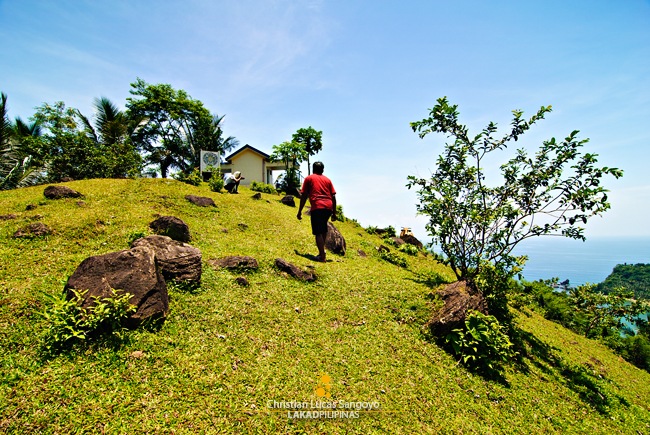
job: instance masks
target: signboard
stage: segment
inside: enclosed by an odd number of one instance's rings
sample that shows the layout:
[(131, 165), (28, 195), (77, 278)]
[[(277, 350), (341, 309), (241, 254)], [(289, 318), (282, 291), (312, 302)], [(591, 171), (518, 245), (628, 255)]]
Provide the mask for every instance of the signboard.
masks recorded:
[(200, 150), (200, 172), (209, 172), (208, 169), (210, 167), (219, 168), (221, 160), (220, 155), (216, 152), (212, 151), (208, 151)]

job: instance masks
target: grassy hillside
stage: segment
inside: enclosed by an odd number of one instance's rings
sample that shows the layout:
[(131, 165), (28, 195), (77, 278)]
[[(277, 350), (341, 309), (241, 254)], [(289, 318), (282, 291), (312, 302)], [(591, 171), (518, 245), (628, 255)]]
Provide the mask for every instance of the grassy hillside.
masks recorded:
[[(408, 270), (381, 260), (375, 249), (382, 241), (351, 222), (337, 224), (349, 247), (345, 257), (330, 255), (328, 264), (314, 263), (305, 256), (316, 253), (307, 218), (300, 223), (295, 217), (296, 209), (280, 204), (278, 196), (266, 195), (256, 201), (244, 187), (239, 195), (218, 194), (170, 180), (95, 180), (66, 183), (86, 195), (82, 207), (74, 200), (45, 200), (42, 186), (0, 193), (0, 215), (15, 214), (18, 218), (0, 221), (0, 431), (12, 433), (436, 433), (650, 433), (650, 375), (621, 360), (603, 346), (576, 335), (530, 312), (517, 317), (529, 354), (520, 365), (509, 367), (502, 381), (490, 381), (470, 373), (437, 346), (425, 340), (421, 328), (436, 302), (429, 284), (436, 275), (451, 279), (452, 274), (429, 257), (408, 257)], [(128, 333), (121, 345), (95, 345), (49, 359), (43, 358), (38, 344), (45, 325), (37, 313), (45, 309), (46, 294), (60, 294), (67, 278), (85, 257), (127, 248), (130, 235), (146, 230), (156, 215), (175, 215), (189, 224), (193, 237), (191, 244), (202, 250), (204, 263), (203, 287), (192, 292), (170, 287), (170, 315), (158, 331), (139, 330)], [(269, 402), (312, 402), (323, 375), (330, 377), (328, 402), (379, 402), (380, 411), (359, 413), (359, 419), (289, 419), (286, 413), (268, 407)], [(234, 280), (241, 275), (209, 267), (206, 261), (228, 255), (251, 255), (261, 263), (259, 271), (247, 274), (251, 287), (240, 287)], [(316, 272), (318, 280), (308, 285), (279, 274), (272, 264), (279, 257)], [(53, 228), (56, 233), (40, 240), (12, 239), (15, 230), (37, 220)], [(219, 206), (215, 209), (197, 207), (184, 199), (185, 194), (211, 196)]]

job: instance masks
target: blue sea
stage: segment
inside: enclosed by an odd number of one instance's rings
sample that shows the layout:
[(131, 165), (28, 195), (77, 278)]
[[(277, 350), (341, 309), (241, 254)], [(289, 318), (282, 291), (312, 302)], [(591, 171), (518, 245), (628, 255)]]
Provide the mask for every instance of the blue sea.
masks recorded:
[(650, 237), (589, 237), (585, 242), (559, 237), (539, 237), (521, 242), (514, 252), (518, 255), (528, 255), (528, 260), (523, 271), (524, 279), (531, 281), (556, 277), (561, 281), (568, 279), (571, 286), (575, 286), (587, 283), (597, 284), (605, 280), (617, 264), (625, 264), (650, 263)]

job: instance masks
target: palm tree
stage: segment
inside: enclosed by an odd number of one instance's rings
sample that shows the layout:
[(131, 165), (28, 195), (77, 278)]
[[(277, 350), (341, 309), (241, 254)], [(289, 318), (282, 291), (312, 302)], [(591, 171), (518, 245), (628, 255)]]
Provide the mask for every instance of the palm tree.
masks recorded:
[(103, 148), (103, 152), (110, 154), (114, 167), (110, 176), (115, 177), (124, 177), (140, 167), (140, 158), (130, 141), (130, 127), (131, 123), (125, 113), (121, 111), (106, 97), (94, 98), (95, 118), (93, 123), (77, 109), (77, 114), (85, 129), (87, 135), (98, 148)]
[(89, 136), (94, 142), (109, 146), (124, 143), (128, 137), (128, 120), (123, 112), (121, 112), (107, 97), (103, 97), (94, 99), (94, 106), (96, 113), (94, 124), (78, 110), (78, 115), (86, 129)]
[(6, 102), (8, 97), (3, 92), (0, 96), (0, 190), (4, 190), (36, 184), (38, 183), (42, 175), (43, 169), (41, 165), (35, 165), (32, 156), (26, 153), (21, 148), (21, 139), (25, 136), (40, 136), (40, 129), (37, 124), (27, 125), (17, 117), (15, 126), (9, 121)]

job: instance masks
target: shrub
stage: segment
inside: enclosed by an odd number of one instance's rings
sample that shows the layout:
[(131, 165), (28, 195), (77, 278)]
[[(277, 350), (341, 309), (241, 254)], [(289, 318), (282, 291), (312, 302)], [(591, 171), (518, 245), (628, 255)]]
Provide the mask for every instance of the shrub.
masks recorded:
[(395, 228), (391, 225), (379, 231), (377, 231), (382, 233), (382, 238), (387, 238), (396, 237), (396, 232)]
[(258, 192), (266, 193), (271, 194), (276, 194), (277, 192), (274, 186), (273, 185), (255, 181), (252, 181), (250, 186), (250, 190)]
[(348, 220), (345, 216), (344, 214), (342, 205), (338, 204), (337, 205), (336, 210), (337, 220), (341, 222), (345, 222)]
[(127, 236), (127, 242), (130, 247), (132, 243), (137, 240), (141, 238), (143, 238), (147, 236), (147, 232), (143, 230), (138, 230), (130, 232)]
[(385, 243), (396, 248), (399, 248), (398, 242), (393, 239), (395, 238), (390, 238), (386, 237), (388, 238), (384, 238), (384, 243)]
[(497, 371), (503, 362), (507, 361), (514, 353), (512, 349), (513, 345), (507, 335), (504, 328), (494, 316), (484, 315), (477, 311), (469, 311), (465, 321), (465, 329), (454, 329), (446, 338), (446, 342), (451, 345), (455, 355), (459, 357), (461, 362), (471, 368), (492, 372)]
[(366, 228), (366, 232), (369, 234), (377, 234), (381, 236), (383, 238), (388, 239), (386, 238), (396, 237), (396, 234), (395, 229), (393, 226), (389, 226), (385, 228), (379, 228), (375, 226), (370, 226)]
[(75, 296), (68, 300), (64, 293), (59, 297), (48, 296), (51, 300), (49, 305), (41, 315), (47, 323), (47, 328), (43, 336), (43, 344), (46, 351), (51, 352), (57, 351), (80, 340), (84, 340), (101, 333), (116, 333), (122, 329), (122, 322), (137, 308), (128, 302), (133, 295), (126, 293), (118, 294), (113, 290), (112, 296), (105, 298), (94, 297), (94, 305), (88, 308), (82, 308), (81, 302), (87, 290), (82, 291), (72, 290)]
[(416, 246), (406, 243), (405, 243), (399, 247), (399, 251), (403, 252), (409, 255), (414, 256), (418, 255), (419, 251), (419, 250)]
[(402, 257), (391, 252), (380, 251), (380, 257), (385, 260), (391, 263), (404, 268), (408, 268), (408, 264), (407, 260)]
[(622, 355), (624, 359), (638, 367), (647, 371), (650, 372), (650, 339), (642, 335), (635, 335), (637, 336), (626, 337), (623, 339), (618, 352)]
[(222, 174), (220, 170), (218, 169), (212, 171), (212, 173), (211, 177), (208, 182), (209, 188), (210, 186), (211, 191), (215, 192), (219, 192), (223, 189), (224, 185), (224, 182)]
[(202, 182), (202, 178), (199, 170), (200, 169), (196, 168), (188, 174), (181, 172), (174, 174), (173, 178), (179, 181), (195, 186), (199, 186)]

